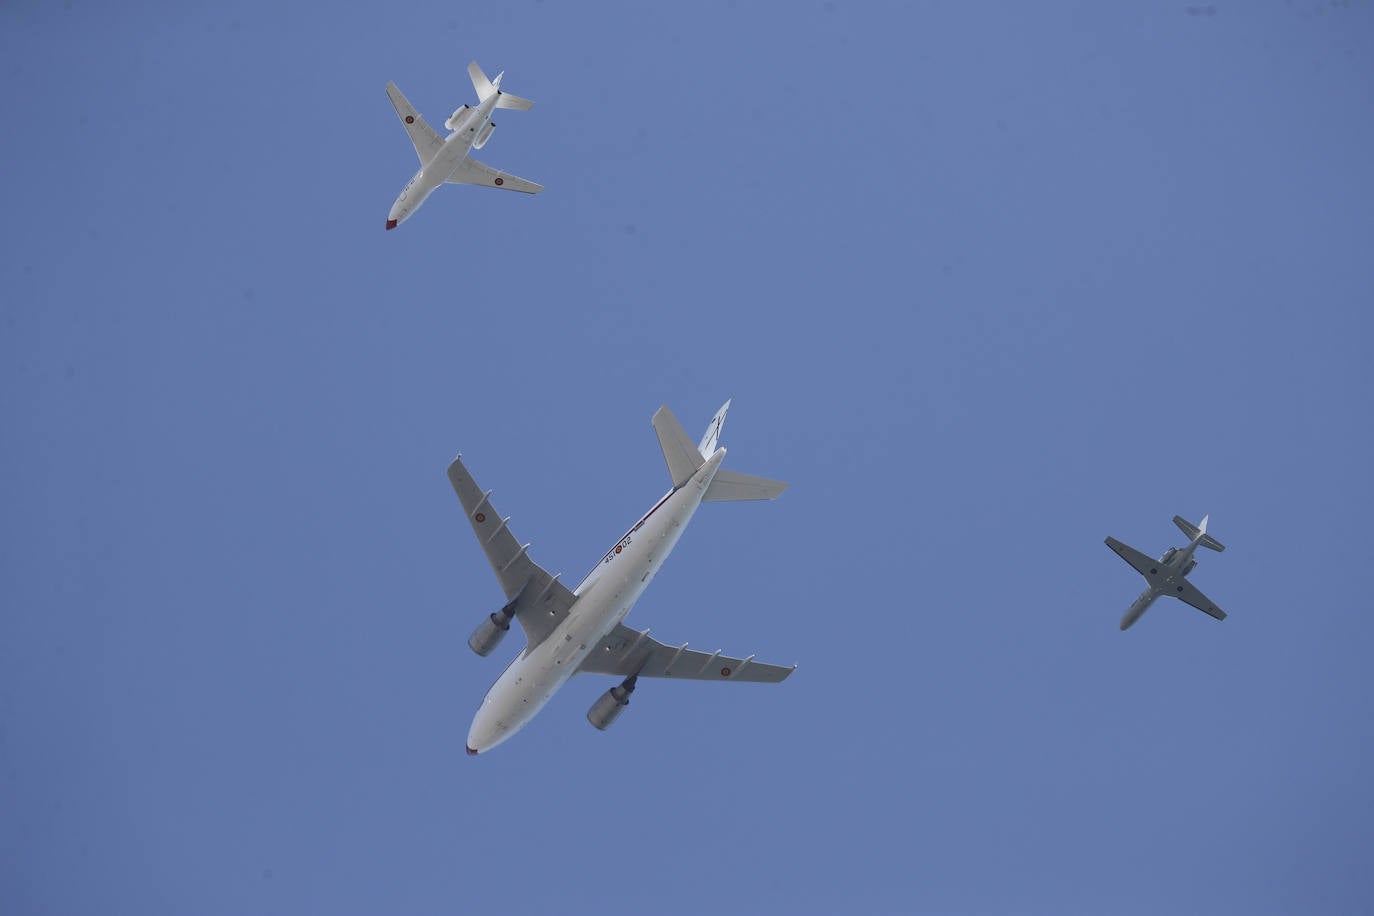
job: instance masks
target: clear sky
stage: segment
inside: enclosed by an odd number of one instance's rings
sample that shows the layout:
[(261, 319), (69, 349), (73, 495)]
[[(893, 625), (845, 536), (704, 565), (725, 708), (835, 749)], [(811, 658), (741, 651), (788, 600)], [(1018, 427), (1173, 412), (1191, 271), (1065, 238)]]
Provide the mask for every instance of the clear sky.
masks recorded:
[[(1370, 679), (1374, 248), (1374, 11), (1370, 2), (976, 3), (429, 3), (322, 5), (14, 0), (0, 7), (3, 143), (0, 281), (0, 496), (0, 912), (8, 914), (479, 913), (1353, 913), (1374, 909), (1374, 714)], [(706, 505), (628, 622), (660, 638), (801, 667), (783, 686), (643, 683), (625, 717), (602, 735), (583, 716), (610, 679), (576, 677), (525, 731), (487, 756), (464, 756), (470, 718), (519, 640), (477, 659), (464, 640), (503, 599), (443, 474), (458, 449), (537, 561), (574, 582), (670, 484), (648, 420), (666, 402), (694, 436), (728, 396), (727, 467), (792, 482), (777, 503)], [(482, 161), (547, 185), (537, 197), (446, 186), (397, 232), (382, 225), (416, 158), (382, 89), (394, 79), (433, 125), (474, 96), (463, 68), (474, 58), (536, 107), (502, 114)], [(1117, 623), (1143, 581), (1101, 543), (1110, 534), (1153, 555), (1180, 541), (1171, 515), (1210, 516), (1226, 554), (1205, 554), (1191, 579), (1231, 615), (1222, 623), (1166, 600), (1124, 634)]]

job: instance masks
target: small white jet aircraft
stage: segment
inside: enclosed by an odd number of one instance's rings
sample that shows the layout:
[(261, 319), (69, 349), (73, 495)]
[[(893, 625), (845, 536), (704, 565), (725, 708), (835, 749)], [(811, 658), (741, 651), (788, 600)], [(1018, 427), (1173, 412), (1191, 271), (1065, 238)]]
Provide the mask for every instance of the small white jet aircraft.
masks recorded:
[(472, 723), (465, 747), (471, 756), (504, 742), (530, 721), (560, 687), (576, 673), (607, 674), (624, 679), (601, 696), (586, 714), (590, 724), (604, 731), (625, 708), (640, 676), (715, 681), (781, 682), (796, 669), (754, 662), (754, 655), (743, 659), (667, 645), (621, 623), (666, 559), (703, 501), (776, 499), (788, 484), (720, 469), (727, 450), (717, 445), (729, 400), (716, 414), (698, 446), (694, 444), (665, 405), (651, 418), (672, 479), (672, 489), (620, 538), (573, 591), (532, 561), (490, 501), (490, 492), (480, 490), (458, 455), (446, 472), (505, 594), (508, 603), (477, 626), (468, 643), (479, 656), (489, 656), (516, 619), (524, 630), (526, 644), (489, 690)]
[(543, 186), (484, 165), (469, 157), (470, 149), (482, 149), (496, 127), (490, 116), (495, 108), (527, 110), (533, 105), (532, 101), (499, 90), (503, 73), (490, 81), (474, 60), (467, 68), (479, 100), (476, 108), (463, 104), (446, 120), (444, 126), (452, 132), (445, 139), (428, 125), (393, 82), (388, 83), (386, 91), (414, 146), (422, 166), (404, 188), (390, 210), (386, 223), (386, 230), (393, 229), (408, 218), (436, 188), (445, 183), (469, 184), (524, 192), (532, 194), (542, 190)]
[(1173, 521), (1191, 540), (1185, 548), (1169, 548), (1157, 561), (1109, 536), (1105, 540), (1106, 544), (1141, 574), (1150, 585), (1127, 610), (1120, 623), (1120, 630), (1126, 630), (1140, 618), (1157, 597), (1164, 595), (1175, 597), (1221, 621), (1227, 616), (1185, 578), (1198, 563), (1192, 556), (1199, 545), (1219, 552), (1224, 550), (1224, 546), (1206, 533), (1208, 517), (1204, 516), (1200, 524), (1196, 527), (1179, 516), (1174, 516)]

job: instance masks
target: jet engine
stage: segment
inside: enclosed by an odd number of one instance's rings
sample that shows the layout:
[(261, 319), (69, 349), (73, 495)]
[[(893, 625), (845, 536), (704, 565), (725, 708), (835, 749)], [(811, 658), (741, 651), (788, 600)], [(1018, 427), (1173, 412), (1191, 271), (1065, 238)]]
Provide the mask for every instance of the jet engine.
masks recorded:
[(453, 130), (457, 130), (460, 125), (461, 119), (464, 114), (470, 107), (465, 104), (454, 111), (452, 115), (446, 120), (444, 125), (446, 129)]
[(497, 646), (510, 628), (510, 623), (514, 616), (514, 601), (497, 612), (493, 613), (476, 628), (468, 640), (469, 647), (478, 655), (484, 657), (489, 655)]
[(479, 133), (473, 145), (475, 149), (482, 149), (494, 131), (495, 123), (489, 120)]
[(1177, 548), (1170, 547), (1160, 559), (1160, 562), (1167, 564), (1169, 560), (1173, 558), (1178, 552)]
[(1191, 572), (1197, 565), (1198, 561), (1194, 559), (1190, 559), (1182, 571), (1182, 574), (1185, 576)]
[(605, 730), (611, 725), (629, 703), (629, 697), (636, 687), (637, 675), (632, 675), (619, 685), (611, 688), (594, 703), (587, 713), (588, 721), (599, 730)]

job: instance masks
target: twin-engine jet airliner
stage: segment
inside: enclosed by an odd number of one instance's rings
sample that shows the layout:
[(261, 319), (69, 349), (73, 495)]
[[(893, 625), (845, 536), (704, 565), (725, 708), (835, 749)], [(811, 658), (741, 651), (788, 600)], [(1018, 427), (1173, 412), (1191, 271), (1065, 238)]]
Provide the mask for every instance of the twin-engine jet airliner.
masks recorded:
[(530, 721), (559, 688), (576, 673), (606, 674), (623, 679), (594, 702), (586, 717), (595, 728), (605, 730), (626, 707), (639, 677), (718, 681), (781, 682), (796, 669), (755, 662), (753, 656), (739, 658), (667, 645), (624, 625), (623, 620), (666, 559), (702, 502), (774, 499), (787, 487), (785, 483), (721, 469), (726, 449), (717, 445), (729, 400), (716, 414), (699, 444), (694, 444), (665, 405), (651, 419), (672, 479), (672, 488), (616, 542), (573, 591), (527, 556), (528, 544), (521, 545), (490, 501), (490, 491), (481, 491), (458, 456), (448, 467), (448, 477), (506, 596), (507, 604), (480, 623), (468, 644), (480, 657), (490, 655), (515, 620), (522, 626), (527, 643), (492, 686), (473, 720), (465, 747), (471, 756), (504, 742)]
[(1204, 516), (1199, 526), (1195, 526), (1176, 515), (1172, 521), (1191, 539), (1185, 548), (1170, 547), (1157, 561), (1111, 537), (1105, 538), (1105, 543), (1134, 568), (1147, 580), (1149, 586), (1127, 610), (1120, 623), (1120, 630), (1126, 630), (1140, 618), (1158, 596), (1165, 595), (1175, 597), (1221, 621), (1227, 616), (1185, 578), (1198, 563), (1192, 556), (1199, 545), (1219, 552), (1224, 550), (1224, 546), (1206, 533), (1208, 517)]
[(532, 194), (544, 189), (541, 185), (492, 168), (469, 157), (470, 149), (483, 149), (496, 125), (491, 119), (494, 108), (528, 110), (534, 102), (499, 90), (503, 73), (490, 81), (474, 60), (467, 68), (480, 102), (475, 108), (465, 104), (454, 112), (443, 124), (451, 132), (445, 139), (428, 125), (392, 81), (385, 88), (415, 148), (421, 167), (403, 189), (390, 210), (386, 223), (386, 230), (393, 229), (408, 218), (436, 188), (445, 183), (469, 184), (518, 191)]

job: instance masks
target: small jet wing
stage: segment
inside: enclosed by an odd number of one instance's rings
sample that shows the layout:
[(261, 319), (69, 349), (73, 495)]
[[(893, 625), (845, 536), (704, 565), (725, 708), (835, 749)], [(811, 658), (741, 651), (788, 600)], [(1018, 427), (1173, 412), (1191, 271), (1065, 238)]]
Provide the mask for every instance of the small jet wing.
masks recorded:
[(1218, 620), (1224, 620), (1227, 615), (1213, 604), (1203, 593), (1185, 579), (1179, 579), (1171, 584), (1167, 593)]
[(569, 589), (527, 556), (528, 544), (521, 545), (508, 528), (509, 518), (499, 517), (490, 500), (490, 491), (483, 492), (457, 456), (448, 467), (447, 474), (451, 484), (466, 511), (473, 529), (499, 581), (508, 601), (515, 601), (514, 614), (524, 630), (530, 648), (544, 640), (566, 617), (576, 597)]
[(445, 181), (451, 183), (475, 185), (523, 192), (533, 194), (543, 190), (543, 185), (494, 169), (468, 157), (461, 161), (455, 170)]
[(1107, 537), (1104, 542), (1123, 559), (1153, 584), (1161, 579), (1161, 572), (1164, 568), (1161, 562), (1126, 545), (1111, 537)]
[(623, 677), (633, 675), (691, 680), (759, 682), (774, 683), (784, 681), (796, 668), (753, 662), (753, 655), (746, 659), (725, 656), (719, 652), (709, 653), (666, 645), (648, 636), (648, 631), (637, 631), (621, 624), (602, 640), (578, 669), (578, 673), (608, 674)]
[(394, 82), (389, 82), (385, 89), (414, 146), (422, 167), (430, 161), (444, 142), (443, 138), (429, 126), (404, 96)]

